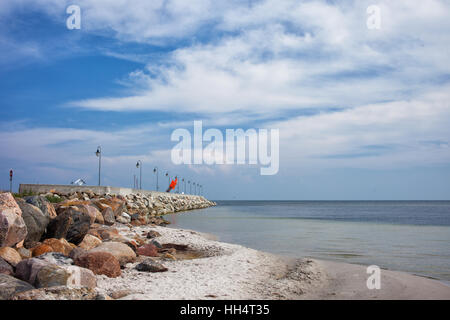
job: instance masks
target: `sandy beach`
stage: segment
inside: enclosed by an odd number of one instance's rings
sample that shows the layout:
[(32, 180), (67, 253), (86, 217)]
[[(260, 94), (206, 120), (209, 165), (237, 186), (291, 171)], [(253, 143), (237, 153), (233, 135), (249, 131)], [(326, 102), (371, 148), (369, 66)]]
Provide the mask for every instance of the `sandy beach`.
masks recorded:
[(238, 245), (216, 241), (213, 236), (194, 231), (156, 226), (139, 226), (133, 228), (118, 223), (116, 227), (123, 236), (130, 237), (136, 235), (143, 236), (151, 230), (158, 232), (161, 236), (154, 238), (161, 244), (172, 244), (189, 245), (186, 252), (177, 251), (177, 260), (153, 258), (169, 269), (165, 272), (152, 273), (136, 271), (135, 266), (145, 257), (138, 257), (137, 261), (126, 265), (120, 277), (111, 278), (101, 275), (97, 276), (97, 290), (104, 294), (122, 299), (144, 300), (151, 299), (288, 299), (401, 299), (450, 299), (450, 287), (438, 281), (406, 273), (387, 270), (381, 270), (381, 289), (369, 290), (366, 285), (368, 275), (364, 266), (311, 259), (297, 259), (287, 258), (255, 250)]

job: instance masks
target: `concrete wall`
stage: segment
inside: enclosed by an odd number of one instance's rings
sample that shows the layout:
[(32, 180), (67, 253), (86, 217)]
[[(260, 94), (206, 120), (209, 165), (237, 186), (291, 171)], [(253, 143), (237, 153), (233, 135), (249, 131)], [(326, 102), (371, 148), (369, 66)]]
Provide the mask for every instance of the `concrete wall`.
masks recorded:
[(39, 194), (47, 193), (53, 190), (59, 193), (66, 193), (68, 194), (76, 192), (86, 192), (91, 191), (96, 194), (107, 194), (107, 193), (126, 196), (126, 195), (139, 193), (141, 194), (157, 196), (158, 195), (167, 195), (175, 193), (169, 193), (128, 188), (113, 187), (107, 186), (88, 186), (66, 185), (37, 184), (20, 184), (19, 193), (27, 192), (31, 192)]

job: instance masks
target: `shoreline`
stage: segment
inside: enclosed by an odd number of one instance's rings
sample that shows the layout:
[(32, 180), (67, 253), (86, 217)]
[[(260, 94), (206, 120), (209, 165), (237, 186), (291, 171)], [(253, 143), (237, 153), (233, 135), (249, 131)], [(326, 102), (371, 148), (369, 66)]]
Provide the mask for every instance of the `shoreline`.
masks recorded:
[(366, 266), (307, 258), (291, 258), (256, 250), (239, 245), (217, 241), (215, 236), (193, 230), (156, 226), (137, 226), (131, 228), (125, 225), (117, 224), (115, 226), (123, 236), (141, 235), (149, 231), (156, 231), (162, 235), (154, 239), (162, 244), (168, 243), (186, 245), (198, 255), (194, 258), (175, 260), (164, 259), (160, 261), (169, 271), (157, 273), (140, 272), (134, 269), (140, 260), (126, 265), (120, 277), (111, 279), (104, 276), (97, 276), (98, 282), (97, 290), (103, 294), (117, 296), (118, 291), (125, 295), (118, 299), (130, 300), (188, 299), (201, 300), (208, 299), (229, 300), (273, 300), (334, 299), (379, 299), (383, 300), (404, 299), (450, 299), (450, 286), (440, 281), (404, 272), (381, 269), (381, 290), (369, 290), (366, 285), (367, 277)]

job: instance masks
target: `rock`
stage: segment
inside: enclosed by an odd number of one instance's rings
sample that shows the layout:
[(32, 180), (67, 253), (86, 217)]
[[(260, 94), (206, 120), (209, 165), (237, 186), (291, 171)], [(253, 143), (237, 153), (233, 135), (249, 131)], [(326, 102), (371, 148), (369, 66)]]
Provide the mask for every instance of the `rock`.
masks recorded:
[(1, 247), (0, 250), (0, 257), (11, 265), (15, 267), (22, 259), (22, 258), (18, 252), (13, 248), (7, 247)]
[(136, 253), (139, 255), (144, 256), (149, 256), (154, 257), (158, 256), (158, 254), (157, 247), (154, 245), (150, 243), (151, 244), (145, 244), (137, 249)]
[(51, 264), (47, 264), (40, 269), (37, 274), (35, 279), (34, 286), (37, 288), (57, 286), (67, 285), (69, 277), (72, 275), (62, 267), (55, 265)]
[(25, 201), (30, 204), (36, 207), (38, 207), (41, 211), (47, 218), (52, 219), (56, 217), (57, 215), (54, 206), (43, 196), (29, 196), (24, 198)]
[(84, 237), (87, 233), (91, 225), (90, 220), (91, 220), (90, 216), (71, 207), (61, 212), (58, 216), (49, 223), (47, 230), (46, 238), (64, 238), (71, 242), (77, 244), (82, 241)]
[(64, 238), (58, 239), (53, 238), (49, 238), (44, 240), (43, 244), (50, 246), (55, 252), (59, 252), (67, 256), (68, 256), (73, 249), (73, 247)]
[(96, 299), (97, 294), (94, 289), (86, 288), (73, 288), (65, 286), (54, 286), (56, 287), (43, 288), (35, 289), (19, 293), (14, 294), (10, 300), (92, 300)]
[(131, 215), (131, 220), (139, 220), (140, 216), (140, 215), (136, 213), (136, 214)]
[(151, 243), (159, 249), (162, 249), (163, 247), (158, 241), (154, 240), (152, 240)]
[(124, 224), (128, 224), (129, 222), (128, 220), (121, 216), (117, 218), (116, 217), (116, 222), (118, 222)]
[(95, 274), (89, 269), (77, 266), (62, 266), (70, 275), (67, 281), (67, 286), (72, 287), (80, 287), (95, 288), (97, 285), (97, 280)]
[(44, 261), (50, 264), (54, 264), (60, 266), (69, 266), (73, 264), (73, 260), (70, 258), (61, 253), (57, 252), (49, 252), (47, 253), (46, 253), (36, 257), (36, 259), (39, 259)]
[(166, 252), (167, 253), (165, 253), (162, 255), (162, 259), (167, 260), (172, 260), (176, 261), (177, 260), (176, 257), (171, 254)]
[(86, 250), (82, 248), (76, 247), (78, 248), (75, 248), (70, 252), (69, 257), (74, 260), (78, 259), (76, 258), (88, 252)]
[(31, 250), (27, 249), (23, 247), (19, 247), (21, 248), (16, 249), (19, 254), (20, 255), (22, 259), (27, 259), (32, 257), (32, 253)]
[(114, 299), (119, 299), (126, 296), (130, 295), (132, 292), (132, 291), (127, 289), (123, 289), (121, 290), (113, 291), (109, 296)]
[(26, 291), (34, 289), (35, 288), (28, 283), (24, 281), (15, 278), (9, 275), (0, 273), (0, 300), (8, 300), (12, 298), (15, 294)]
[(137, 271), (152, 272), (164, 272), (168, 270), (168, 269), (161, 264), (157, 262), (150, 258), (148, 258), (146, 259), (135, 267)]
[(37, 274), (40, 270), (42, 268), (47, 265), (48, 265), (48, 262), (40, 259), (34, 258), (30, 258), (32, 259), (27, 259), (23, 260), (17, 264), (15, 272), (15, 276), (18, 278), (31, 284), (34, 284)]
[(0, 274), (4, 274), (12, 276), (14, 275), (14, 271), (12, 266), (6, 261), (2, 258), (0, 258)]
[(127, 223), (131, 222), (131, 218), (132, 219), (129, 214), (128, 214), (125, 212), (124, 212), (119, 216), (123, 218), (127, 221)]
[(107, 207), (102, 211), (102, 215), (104, 220), (104, 223), (107, 225), (112, 225), (116, 222), (113, 210), (109, 207)]
[[(23, 241), (26, 237), (27, 233), (27, 228), (25, 223), (21, 215), (21, 211), (17, 204), (14, 202), (16, 204), (17, 208), (14, 207), (10, 209), (0, 209), (0, 246), (6, 246), (11, 247), (16, 245)], [(9, 205), (8, 202), (7, 204), (3, 204), (3, 206)], [(3, 192), (0, 196), (5, 194)]]
[(33, 248), (32, 252), (32, 256), (35, 257), (43, 254), (48, 252), (52, 252), (54, 251), (52, 247), (48, 245), (44, 244), (41, 244), (34, 248)]
[(22, 213), (22, 212), (16, 201), (12, 195), (11, 193), (7, 192), (3, 193), (0, 193), (0, 212), (4, 210), (10, 210), (15, 214), (21, 217)]
[(110, 253), (104, 252), (88, 252), (75, 258), (74, 263), (78, 266), (89, 269), (95, 274), (99, 275), (102, 274), (114, 278), (120, 276), (121, 272), (119, 260)]
[(24, 201), (19, 201), (18, 204), (22, 211), (22, 217), (26, 225), (27, 229), (27, 235), (25, 239), (24, 245), (27, 246), (36, 241), (40, 241), (41, 237), (45, 233), (48, 223), (49, 225), (50, 218), (43, 213), (39, 208)]
[(79, 245), (79, 247), (83, 249), (88, 250), (92, 249), (102, 244), (102, 241), (98, 238), (92, 235), (88, 234), (86, 234), (83, 240)]
[(148, 239), (157, 238), (155, 237), (159, 237), (162, 235), (156, 231), (152, 230), (148, 231), (148, 232), (146, 236)]
[(117, 242), (103, 242), (103, 243), (92, 249), (88, 252), (106, 252), (112, 254), (116, 258), (117, 258), (121, 266), (124, 266), (126, 263), (134, 261), (136, 257), (135, 253), (130, 247), (123, 243)]
[(114, 217), (118, 217), (125, 211), (126, 207), (126, 201), (125, 201), (119, 197), (112, 197), (108, 199), (107, 198), (95, 200), (93, 200), (93, 202), (99, 209), (103, 214), (103, 210), (106, 206), (111, 208), (113, 212)]

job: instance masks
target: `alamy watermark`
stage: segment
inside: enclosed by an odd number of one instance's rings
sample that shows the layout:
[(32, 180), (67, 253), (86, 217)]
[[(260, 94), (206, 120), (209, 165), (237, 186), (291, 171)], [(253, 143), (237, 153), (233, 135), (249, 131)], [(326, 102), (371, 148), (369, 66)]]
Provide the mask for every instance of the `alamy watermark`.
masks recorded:
[(81, 8), (77, 5), (71, 5), (66, 9), (66, 13), (71, 15), (67, 18), (66, 23), (66, 25), (69, 30), (80, 29), (81, 29)]
[[(203, 132), (203, 128), (202, 121), (194, 121), (194, 126), (193, 139), (190, 131), (183, 128), (179, 128), (173, 131), (171, 135), (171, 141), (180, 142), (172, 148), (171, 155), (172, 162), (177, 165), (182, 164), (205, 164), (209, 165), (218, 164), (239, 164), (260, 165), (260, 175), (274, 175), (278, 173), (279, 167), (279, 129), (248, 129), (245, 131), (242, 129), (225, 129), (225, 136), (219, 129), (211, 128)], [(204, 148), (204, 143), (209, 143), (207, 144)]]
[(381, 289), (381, 270), (378, 266), (374, 265), (367, 267), (367, 271), (366, 269), (367, 274), (370, 274), (366, 282), (366, 285), (369, 290), (377, 289)]

